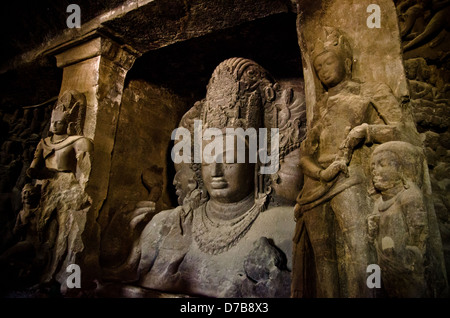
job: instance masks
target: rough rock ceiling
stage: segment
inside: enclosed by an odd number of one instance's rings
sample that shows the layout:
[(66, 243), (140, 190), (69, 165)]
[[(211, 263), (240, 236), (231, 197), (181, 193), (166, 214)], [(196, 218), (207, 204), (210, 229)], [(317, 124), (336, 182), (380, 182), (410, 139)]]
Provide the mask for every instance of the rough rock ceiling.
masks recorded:
[(126, 0), (42, 0), (35, 1), (30, 0), (23, 0), (19, 1), (3, 1), (0, 16), (0, 21), (1, 25), (0, 30), (2, 47), (0, 59), (3, 61), (8, 60), (20, 54), (32, 49), (56, 35), (66, 28), (66, 20), (69, 14), (66, 11), (67, 6), (72, 3), (76, 3), (80, 6), (82, 23), (91, 19), (126, 2)]
[(206, 86), (214, 69), (221, 61), (234, 56), (243, 57), (252, 59), (264, 67), (277, 79), (286, 78), (302, 78), (302, 64), (296, 29), (296, 15), (292, 13), (282, 13), (273, 16), (245, 23), (238, 26), (181, 42), (148, 52), (137, 59), (134, 65), (127, 75), (127, 80), (136, 79), (143, 79), (154, 84), (165, 87), (185, 98), (191, 103), (196, 100), (203, 98), (206, 92)]

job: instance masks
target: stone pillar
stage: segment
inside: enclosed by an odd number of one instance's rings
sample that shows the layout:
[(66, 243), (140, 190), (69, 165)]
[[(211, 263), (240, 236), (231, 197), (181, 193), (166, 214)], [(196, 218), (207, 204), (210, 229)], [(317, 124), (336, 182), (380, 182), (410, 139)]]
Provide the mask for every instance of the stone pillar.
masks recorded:
[(141, 54), (129, 47), (120, 45), (107, 38), (99, 36), (64, 51), (56, 55), (57, 66), (63, 68), (63, 76), (60, 94), (69, 89), (74, 89), (86, 95), (87, 101), (86, 116), (84, 126), (84, 136), (92, 139), (94, 144), (94, 152), (91, 172), (86, 190), (92, 199), (92, 205), (87, 217), (87, 223), (83, 235), (84, 252), (79, 261), (83, 277), (86, 281), (97, 276), (99, 268), (98, 260), (100, 236), (100, 228), (96, 221), (100, 210), (107, 196), (112, 154), (123, 91), (125, 77), (135, 60)]

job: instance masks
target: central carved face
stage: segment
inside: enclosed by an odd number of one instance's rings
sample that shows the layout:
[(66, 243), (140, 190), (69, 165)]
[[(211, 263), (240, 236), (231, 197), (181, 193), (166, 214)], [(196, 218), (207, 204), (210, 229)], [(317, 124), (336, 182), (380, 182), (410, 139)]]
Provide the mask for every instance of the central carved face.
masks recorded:
[(56, 135), (62, 135), (67, 134), (67, 127), (68, 129), (67, 121), (65, 118), (64, 113), (57, 111), (53, 111), (52, 113), (50, 127), (50, 132)]
[[(202, 179), (211, 199), (221, 203), (231, 203), (238, 202), (250, 195), (254, 190), (254, 176), (255, 164), (249, 163), (248, 155), (244, 163), (238, 163), (237, 150), (238, 147), (234, 147), (234, 163), (226, 163), (226, 151), (217, 153), (213, 162), (211, 163), (202, 162)], [(223, 157), (223, 160), (218, 159)]]
[(314, 66), (317, 75), (320, 80), (327, 88), (331, 88), (335, 86), (341, 82), (346, 78), (346, 72), (345, 63), (333, 52), (328, 51), (321, 54), (314, 60)]
[(398, 157), (389, 151), (382, 151), (384, 152), (375, 153), (373, 156), (371, 165), (372, 173), (372, 181), (376, 189), (380, 191), (385, 191), (390, 189), (396, 186), (402, 182), (401, 172), (399, 170), (400, 166), (398, 162)]

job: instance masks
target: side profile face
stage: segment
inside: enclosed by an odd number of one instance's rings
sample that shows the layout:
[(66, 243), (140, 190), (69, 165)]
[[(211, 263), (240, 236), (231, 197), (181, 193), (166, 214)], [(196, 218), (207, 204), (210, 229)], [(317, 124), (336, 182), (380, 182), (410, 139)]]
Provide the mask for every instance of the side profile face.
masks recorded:
[[(213, 163), (208, 163), (202, 162), (202, 178), (211, 199), (223, 203), (231, 203), (240, 201), (249, 195), (254, 191), (254, 176), (255, 164), (249, 163), (247, 159), (244, 163), (237, 163), (237, 147), (234, 147), (234, 163), (227, 163), (225, 152), (217, 154), (216, 159)], [(225, 159), (222, 160), (219, 160), (220, 157)], [(223, 161), (222, 163), (218, 161)]]
[(343, 60), (338, 57), (335, 53), (329, 51), (323, 53), (316, 57), (314, 61), (314, 66), (317, 75), (320, 80), (327, 88), (331, 88), (335, 86), (341, 82), (346, 78), (347, 74), (345, 64)]
[(195, 179), (195, 175), (194, 171), (190, 168), (188, 164), (183, 164), (179, 170), (176, 173), (174, 177), (173, 184), (175, 186), (178, 204), (182, 205), (186, 197), (197, 187), (197, 183)]
[(54, 134), (59, 135), (67, 134), (67, 121), (64, 117), (64, 115), (62, 112), (54, 111), (52, 113), (50, 127), (50, 132)]
[(383, 151), (374, 154), (372, 160), (371, 164), (372, 176), (372, 181), (376, 190), (385, 191), (390, 189), (402, 183), (402, 178), (400, 170), (400, 165), (397, 157), (392, 152), (388, 151)]

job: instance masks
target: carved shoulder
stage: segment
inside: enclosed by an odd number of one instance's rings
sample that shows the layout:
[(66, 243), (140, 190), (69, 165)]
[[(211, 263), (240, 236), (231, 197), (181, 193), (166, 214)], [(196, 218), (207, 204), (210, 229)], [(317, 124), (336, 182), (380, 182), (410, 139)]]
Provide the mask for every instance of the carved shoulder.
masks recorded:
[(413, 185), (402, 193), (399, 202), (407, 222), (409, 228), (417, 228), (421, 229), (428, 226), (428, 216), (426, 207), (423, 198), (423, 193), (418, 187)]
[(387, 84), (379, 82), (369, 82), (363, 84), (363, 93), (371, 102), (376, 111), (386, 124), (390, 124), (397, 123), (402, 121), (402, 113), (400, 105), (398, 100), (393, 93), (391, 89)]
[(423, 195), (422, 191), (415, 185), (411, 185), (410, 187), (400, 194), (399, 203), (403, 206), (415, 206), (424, 208), (424, 204)]
[(88, 138), (84, 137), (79, 139), (74, 143), (74, 146), (78, 153), (79, 152), (89, 152), (89, 153), (93, 151), (93, 142)]

